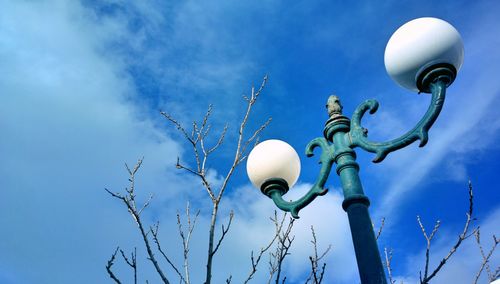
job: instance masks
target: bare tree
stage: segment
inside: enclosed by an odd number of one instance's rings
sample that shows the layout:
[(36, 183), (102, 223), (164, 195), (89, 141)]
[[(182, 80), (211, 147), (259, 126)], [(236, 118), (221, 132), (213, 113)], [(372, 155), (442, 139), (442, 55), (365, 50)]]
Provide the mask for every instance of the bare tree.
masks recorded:
[(310, 280), (314, 284), (318, 284), (322, 283), (322, 282), (326, 267), (326, 262), (323, 263), (321, 269), (319, 269), (319, 262), (327, 255), (331, 248), (331, 245), (328, 246), (326, 250), (322, 253), (318, 255), (318, 246), (316, 234), (312, 225), (311, 228), (312, 238), (311, 242), (313, 245), (313, 255), (309, 257), (311, 265), (311, 271), (305, 283), (309, 283)]
[[(120, 200), (125, 204), (128, 211), (137, 225), (143, 240), (148, 255), (148, 259), (150, 260), (163, 283), (169, 284), (169, 282), (153, 252), (148, 235), (149, 230), (145, 228), (141, 219), (141, 214), (145, 208), (149, 205), (153, 196), (151, 194), (149, 198), (142, 206), (138, 207), (136, 202), (135, 183), (135, 176), (142, 164), (143, 160), (140, 158), (132, 170), (126, 163), (125, 166), (129, 174), (129, 186), (125, 190), (127, 194), (123, 195), (119, 193), (114, 193), (107, 189), (105, 189), (110, 195)], [(120, 283), (116, 276), (111, 271), (111, 267), (115, 258), (116, 253), (118, 249), (117, 249), (108, 262), (107, 270), (111, 277), (115, 282)], [(170, 261), (169, 263), (176, 269)]]
[(430, 234), (427, 234), (424, 225), (423, 225), (419, 216), (417, 216), (417, 220), (427, 244), (426, 249), (425, 258), (424, 275), (420, 270), (420, 284), (427, 284), (438, 273), (457, 250), (460, 246), (464, 240), (475, 234), (478, 228), (474, 228), (471, 233), (469, 229), (472, 220), (473, 212), (473, 189), (472, 184), (469, 180), (468, 188), (469, 200), (469, 209), (466, 215), (466, 219), (463, 230), (459, 235), (457, 240), (448, 253), (440, 262), (435, 269), (431, 273), (429, 270), (430, 250), (431, 246), (431, 242), (433, 238), (438, 230), (440, 226), (440, 221), (438, 220)]
[(388, 278), (390, 284), (394, 284), (397, 282), (393, 279), (391, 263), (392, 263), (393, 252), (392, 249), (384, 248), (384, 258), (385, 256), (384, 264), (387, 270)]
[[(422, 223), (420, 216), (417, 216), (417, 222), (426, 241), (424, 272), (420, 271), (420, 283), (430, 283), (430, 280), (436, 276), (455, 253), (464, 241), (474, 235), (482, 258), (482, 262), (473, 282), (475, 284), (477, 283), (483, 271), (487, 271), (487, 277), (490, 282), (494, 281), (500, 277), (500, 266), (493, 270), (491, 269), (490, 260), (500, 240), (497, 239), (495, 235), (493, 235), (493, 245), (487, 253), (484, 250), (480, 240), (480, 228), (478, 227), (471, 229), (471, 222), (476, 220), (473, 216), (474, 201), (473, 200), (473, 187), (470, 180), (468, 184), (469, 204), (469, 208), (466, 214), (466, 218), (462, 232), (459, 234), (457, 240), (446, 255), (441, 260), (431, 273), (429, 267), (430, 260), (431, 244), (440, 226), (441, 222), (438, 220), (429, 235)], [(384, 250), (384, 266), (386, 267), (388, 278), (390, 284), (395, 284), (396, 282), (393, 276), (392, 264), (393, 250), (386, 247)], [(383, 217), (381, 226), (377, 235), (377, 239), (380, 237), (382, 229), (384, 225), (384, 219)]]
[(270, 217), (270, 220), (274, 223), (275, 227), (275, 233), (271, 240), (266, 246), (261, 248), (256, 257), (253, 251), (251, 251), (251, 257), (250, 255), (251, 265), (251, 270), (248, 276), (243, 283), (246, 284), (251, 280), (257, 271), (258, 266), (263, 256), (272, 246), (281, 234), (283, 230), (283, 226), (287, 216), (287, 214), (283, 214), (281, 221), (278, 221), (278, 216), (276, 211), (274, 211), (274, 217)]
[(277, 240), (278, 242), (274, 252), (270, 252), (269, 267), (269, 273), (268, 284), (272, 282), (275, 278), (274, 284), (285, 283), (286, 277), (281, 278), (282, 274), (281, 276), (284, 261), (287, 256), (290, 255), (289, 251), (294, 240), (295, 236), (291, 235), (292, 230), (294, 223), (296, 219), (290, 218), (286, 227), (283, 231), (283, 221), (279, 222), (275, 214), (275, 218), (271, 220), (274, 222), (276, 229), (277, 235)]
[[(186, 206), (187, 229), (186, 232), (183, 230), (180, 213), (177, 211), (177, 219), (178, 229), (180, 236), (182, 240), (184, 262), (183, 266), (184, 268), (185, 284), (191, 283), (189, 273), (189, 257), (190, 244), (191, 236), (196, 224), (196, 221), (199, 215), (200, 211), (198, 210), (195, 216), (193, 221), (191, 221), (190, 206), (189, 201)], [(155, 237), (156, 244), (159, 244), (159, 240)]]
[[(252, 109), (267, 83), (267, 76), (265, 76), (259, 88), (252, 87), (250, 95), (243, 97), (246, 103), (246, 109), (238, 127), (233, 160), (219, 186), (211, 184), (208, 175), (210, 157), (224, 142), (229, 126), (225, 126), (212, 146), (207, 142), (211, 129), (210, 118), (213, 108), (210, 104), (201, 122), (192, 122), (192, 128), (189, 132), (182, 124), (171, 115), (165, 112), (160, 113), (176, 127), (191, 147), (194, 162), (192, 164), (181, 162), (181, 158), (177, 158), (176, 168), (193, 175), (199, 179), (208, 196), (212, 206), (211, 215), (208, 231), (208, 248), (207, 252), (205, 284), (211, 283), (214, 257), (219, 250), (231, 226), (235, 214), (230, 212), (227, 224), (222, 224), (220, 233), (216, 236), (220, 205), (222, 199), (235, 170), (247, 157), (246, 153), (249, 148), (258, 142), (258, 136), (267, 126), (271, 122), (270, 118), (247, 136), (245, 132)], [(159, 236), (159, 222), (147, 229), (141, 218), (141, 214), (149, 205), (153, 197), (152, 195), (141, 207), (136, 203), (135, 176), (144, 161), (140, 158), (134, 168), (130, 169), (127, 164), (125, 166), (129, 175), (129, 185), (123, 194), (104, 189), (112, 196), (122, 201), (135, 222), (142, 237), (148, 257), (163, 283), (170, 283), (155, 252), (159, 254), (162, 261), (166, 262), (179, 278), (180, 283), (191, 284), (189, 265), (190, 241), (200, 210), (192, 217), (189, 202), (185, 212), (186, 218), (185, 223), (182, 222), (181, 214), (177, 213), (177, 228), (182, 242), (183, 258), (182, 269), (179, 269), (169, 257), (162, 245)], [(278, 243), (274, 264), (279, 280), (283, 260), (287, 255), (293, 239), (290, 235), (293, 224), (291, 219), (284, 231), (283, 226), (285, 218), (280, 222), (275, 211), (275, 217), (270, 219), (275, 223), (276, 231), (269, 244), (262, 248), (255, 259), (253, 251), (251, 255), (252, 268), (245, 282), (246, 283), (252, 279), (263, 256), (278, 239)], [(137, 283), (137, 254), (136, 249), (129, 259), (121, 249), (120, 251), (123, 259), (134, 271), (134, 283)], [(111, 279), (118, 283), (122, 283), (112, 270), (119, 248), (117, 248), (106, 265), (106, 269)], [(228, 276), (226, 283), (232, 282), (232, 276)]]
[(165, 112), (160, 112), (166, 119), (173, 123), (192, 147), (192, 152), (195, 162), (195, 166), (186, 165), (180, 162), (180, 158), (177, 159), (176, 167), (194, 175), (199, 178), (209, 196), (212, 203), (212, 210), (209, 228), (209, 236), (208, 245), (205, 284), (211, 284), (212, 274), (213, 259), (229, 229), (234, 215), (231, 213), (227, 226), (222, 225), (222, 229), (219, 239), (215, 241), (216, 226), (220, 203), (228, 186), (229, 181), (233, 174), (237, 166), (241, 164), (246, 158), (246, 152), (251, 144), (256, 142), (260, 132), (271, 122), (270, 118), (249, 136), (245, 136), (245, 129), (253, 107), (266, 84), (267, 80), (266, 76), (258, 89), (252, 87), (250, 97), (244, 97), (247, 104), (246, 110), (238, 129), (238, 133), (234, 158), (221, 184), (218, 188), (214, 188), (207, 178), (207, 162), (211, 154), (221, 146), (224, 141), (225, 136), (228, 129), (228, 124), (224, 127), (216, 143), (210, 147), (206, 145), (206, 139), (210, 132), (211, 126), (209, 123), (209, 119), (212, 112), (212, 105), (210, 105), (201, 123), (193, 122), (192, 129), (190, 133), (175, 119), (169, 114)]
[(492, 282), (500, 277), (500, 265), (494, 270), (492, 270), (490, 264), (490, 260), (497, 246), (500, 241), (495, 235), (492, 236), (493, 240), (493, 244), (489, 251), (486, 254), (481, 243), (480, 236), (480, 230), (479, 229), (474, 233), (476, 241), (478, 247), (482, 258), (482, 262), (474, 280), (474, 284), (478, 283), (478, 281), (483, 271), (486, 269), (488, 281)]

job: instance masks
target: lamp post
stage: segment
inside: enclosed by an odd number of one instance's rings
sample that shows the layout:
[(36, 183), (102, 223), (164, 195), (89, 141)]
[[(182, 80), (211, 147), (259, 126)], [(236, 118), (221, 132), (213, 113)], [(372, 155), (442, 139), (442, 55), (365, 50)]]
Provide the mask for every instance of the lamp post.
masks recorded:
[(400, 137), (386, 142), (373, 142), (368, 139), (368, 131), (361, 124), (361, 120), (366, 112), (375, 113), (378, 107), (378, 101), (368, 100), (359, 105), (350, 119), (343, 115), (341, 102), (337, 96), (329, 96), (327, 106), (329, 118), (326, 122), (323, 133), (324, 137), (314, 138), (306, 147), (306, 156), (311, 157), (316, 146), (321, 148), (320, 162), (321, 168), (316, 182), (304, 196), (295, 201), (284, 201), (283, 196), (297, 181), (300, 171), (299, 157), (293, 148), (285, 142), (277, 140), (267, 140), (257, 145), (250, 153), (247, 163), (247, 172), (252, 183), (273, 200), (277, 207), (297, 218), (299, 211), (310, 203), (318, 196), (326, 194), (325, 184), (334, 163), (342, 185), (344, 199), (342, 206), (348, 216), (350, 227), (361, 283), (386, 283), (385, 274), (368, 210), (370, 201), (364, 193), (358, 173), (359, 169), (354, 148), (358, 147), (375, 154), (374, 163), (381, 162), (389, 153), (405, 147), (419, 139), (421, 148), (427, 143), (429, 130), (437, 118), (443, 106), (446, 89), (454, 80), (463, 60), (463, 44), (459, 34), (453, 26), (442, 20), (434, 18), (420, 18), (411, 21), (400, 27), (390, 38), (385, 51), (385, 64), (388, 74), (402, 87), (420, 93), (431, 93), (431, 102), (427, 111), (415, 127)]

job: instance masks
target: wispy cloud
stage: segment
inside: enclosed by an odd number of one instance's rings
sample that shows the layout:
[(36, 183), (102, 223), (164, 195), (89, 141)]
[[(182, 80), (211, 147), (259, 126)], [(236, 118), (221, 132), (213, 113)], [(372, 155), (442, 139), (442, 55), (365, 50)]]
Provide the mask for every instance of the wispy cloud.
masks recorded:
[[(107, 185), (113, 190), (120, 190), (126, 179), (122, 167), (124, 160), (132, 163), (144, 154), (149, 165), (142, 175), (141, 185), (154, 191), (161, 190), (160, 184), (168, 185), (177, 178), (164, 170), (175, 161), (175, 153), (182, 151), (180, 146), (155, 128), (151, 121), (141, 119), (140, 108), (126, 102), (137, 93), (119, 63), (102, 56), (99, 52), (104, 37), (113, 40), (117, 27), (91, 25), (86, 17), (87, 11), (76, 2), (44, 2), (4, 1), (0, 15), (0, 93), (0, 117), (2, 162), (0, 166), (2, 195), (0, 210), (2, 227), (4, 232), (0, 246), (3, 251), (0, 269), (7, 278), (4, 283), (63, 283), (73, 279), (74, 283), (91, 283), (104, 281), (102, 261), (108, 258), (110, 249), (119, 244), (127, 245), (136, 242), (136, 233), (128, 217), (124, 217), (102, 189)], [(75, 280), (75, 270), (86, 271)], [(177, 191), (172, 187), (165, 195), (175, 195)], [(28, 262), (30, 269), (24, 270)]]
[[(324, 250), (331, 244), (332, 249), (324, 260), (327, 264), (325, 277), (325, 281), (335, 281), (335, 283), (351, 283), (357, 279), (357, 272), (353, 250), (350, 237), (347, 217), (341, 207), (342, 199), (340, 194), (333, 191), (327, 195), (314, 200), (314, 206), (307, 207), (300, 212), (300, 219), (296, 220), (292, 233), (295, 237), (290, 256), (285, 259), (285, 272), (288, 280), (292, 283), (302, 283), (310, 270), (309, 256), (313, 253), (311, 227), (313, 225), (318, 238), (318, 251)], [(250, 266), (250, 249), (256, 252), (268, 242), (275, 227), (269, 219), (276, 208), (272, 200), (266, 197), (257, 189), (249, 186), (238, 189), (236, 194), (226, 201), (226, 208), (235, 208), (235, 222), (232, 233), (229, 237), (220, 255), (221, 261), (226, 267), (226, 274), (231, 273), (235, 282), (241, 282), (248, 273)], [(292, 189), (285, 197), (294, 200), (306, 193), (312, 184), (299, 184)], [(256, 283), (265, 283), (268, 276), (268, 255), (266, 255), (257, 275)], [(240, 248), (249, 250), (245, 252), (233, 248)]]

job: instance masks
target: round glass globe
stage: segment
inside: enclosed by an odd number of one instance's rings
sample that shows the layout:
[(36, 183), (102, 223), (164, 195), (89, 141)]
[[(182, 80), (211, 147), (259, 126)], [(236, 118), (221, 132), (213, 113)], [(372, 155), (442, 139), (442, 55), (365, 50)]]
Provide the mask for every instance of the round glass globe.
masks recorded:
[(491, 284), (500, 284), (500, 278), (498, 279), (497, 279), (490, 283)]
[(412, 20), (403, 25), (392, 35), (387, 44), (384, 57), (385, 66), (388, 73), (393, 80), (401, 86), (412, 91), (418, 92), (417, 83), (417, 79), (422, 71), (434, 65), (452, 65), (457, 73), (463, 63), (464, 51), (463, 43), (459, 33), (454, 27), (444, 20), (429, 17), (425, 17)]
[(287, 182), (289, 187), (292, 187), (296, 182), (300, 173), (300, 160), (296, 151), (286, 142), (273, 139), (264, 141), (258, 144), (250, 153), (247, 160), (247, 173), (253, 185), (260, 189), (265, 181), (271, 178), (282, 178)]

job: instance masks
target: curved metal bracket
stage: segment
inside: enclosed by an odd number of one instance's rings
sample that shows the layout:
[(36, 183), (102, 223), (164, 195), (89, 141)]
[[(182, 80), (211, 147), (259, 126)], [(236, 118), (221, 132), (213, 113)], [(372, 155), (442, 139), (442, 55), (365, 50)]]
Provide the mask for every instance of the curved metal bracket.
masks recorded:
[(334, 151), (333, 146), (329, 144), (325, 138), (314, 138), (306, 147), (306, 154), (309, 158), (314, 155), (313, 150), (319, 146), (322, 150), (319, 163), (321, 164), (321, 169), (317, 181), (305, 195), (296, 201), (284, 201), (283, 196), (288, 189), (283, 188), (274, 182), (263, 185), (262, 191), (272, 199), (278, 208), (291, 213), (292, 217), (299, 218), (298, 213), (299, 211), (313, 201), (318, 196), (326, 195), (328, 189), (323, 188), (327, 180), (331, 170), (333, 162), (333, 155)]
[(419, 139), (420, 141), (419, 147), (423, 147), (428, 142), (428, 132), (431, 127), (437, 118), (442, 108), (445, 98), (446, 87), (450, 83), (444, 80), (439, 79), (429, 84), (430, 90), (432, 93), (432, 97), (430, 105), (425, 114), (413, 129), (400, 137), (386, 142), (372, 142), (367, 139), (367, 130), (361, 126), (361, 119), (368, 110), (371, 115), (377, 111), (379, 104), (376, 100), (368, 100), (358, 106), (353, 115), (351, 121), (349, 136), (350, 144), (350, 148), (359, 147), (365, 150), (376, 154), (373, 162), (377, 163), (382, 161), (388, 154), (399, 149), (403, 148)]

